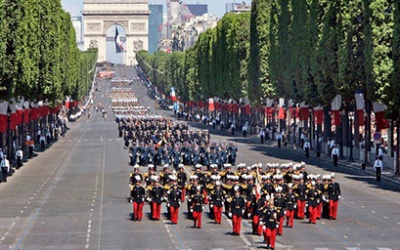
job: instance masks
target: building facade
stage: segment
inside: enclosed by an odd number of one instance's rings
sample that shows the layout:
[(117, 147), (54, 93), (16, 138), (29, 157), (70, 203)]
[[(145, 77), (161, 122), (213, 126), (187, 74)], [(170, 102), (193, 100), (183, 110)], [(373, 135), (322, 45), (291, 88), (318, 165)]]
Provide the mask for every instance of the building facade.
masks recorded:
[(161, 4), (149, 4), (150, 15), (149, 18), (149, 53), (153, 53), (158, 50), (160, 40), (162, 39), (163, 25), (163, 5)]

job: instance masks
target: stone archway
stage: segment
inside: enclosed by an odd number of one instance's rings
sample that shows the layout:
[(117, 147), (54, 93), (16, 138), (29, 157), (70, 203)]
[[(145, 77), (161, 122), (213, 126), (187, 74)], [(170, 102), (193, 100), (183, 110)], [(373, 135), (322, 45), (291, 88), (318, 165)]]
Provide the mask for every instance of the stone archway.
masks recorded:
[(148, 50), (149, 43), (148, 40), (148, 21), (150, 12), (148, 6), (150, 1), (146, 0), (83, 0), (83, 10), (82, 14), (84, 18), (83, 24), (84, 30), (84, 45), (85, 49), (92, 48), (98, 48), (98, 62), (106, 61), (106, 33), (109, 27), (116, 24), (122, 26), (126, 32), (126, 43), (124, 44), (126, 51), (124, 58), (124, 64), (129, 65), (136, 63), (135, 52), (143, 49)]

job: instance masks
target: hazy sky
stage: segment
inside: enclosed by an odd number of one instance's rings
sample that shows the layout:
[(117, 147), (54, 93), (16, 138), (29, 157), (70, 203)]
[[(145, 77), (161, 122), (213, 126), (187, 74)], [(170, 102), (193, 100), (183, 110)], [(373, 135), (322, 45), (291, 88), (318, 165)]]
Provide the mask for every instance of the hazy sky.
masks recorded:
[[(193, 4), (197, 3), (202, 4), (207, 4), (208, 6), (209, 13), (213, 14), (218, 17), (222, 17), (224, 15), (225, 11), (225, 3), (236, 2), (241, 4), (242, 0), (191, 0), (183, 0), (188, 4)], [(79, 15), (82, 9), (83, 4), (83, 0), (62, 0), (62, 3), (65, 10), (71, 13), (71, 15)], [(166, 0), (150, 0), (150, 3), (157, 4), (165, 4)], [(245, 0), (246, 3), (251, 3), (251, 0)]]

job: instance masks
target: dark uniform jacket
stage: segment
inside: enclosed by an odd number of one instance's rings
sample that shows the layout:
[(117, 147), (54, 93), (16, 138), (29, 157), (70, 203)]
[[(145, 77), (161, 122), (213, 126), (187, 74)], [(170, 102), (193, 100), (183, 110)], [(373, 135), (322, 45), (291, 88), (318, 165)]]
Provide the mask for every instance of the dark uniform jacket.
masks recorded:
[(283, 215), (284, 217), (284, 209), (286, 208), (286, 204), (285, 204), (286, 202), (284, 197), (282, 196), (276, 196), (274, 199), (275, 210), (277, 211), (278, 218), (282, 217)]
[(133, 202), (140, 203), (144, 202), (145, 196), (146, 195), (145, 190), (142, 186), (136, 186), (136, 185), (132, 188), (131, 193), (131, 195)]
[(179, 208), (180, 204), (180, 200), (182, 195), (181, 191), (178, 189), (173, 188), (169, 191), (168, 196), (168, 202), (169, 202), (171, 207)]
[(277, 223), (277, 211), (275, 209), (267, 208), (268, 209), (264, 210), (263, 222), (266, 227), (270, 229), (276, 229)]
[(330, 200), (337, 201), (339, 200), (339, 196), (341, 195), (340, 187), (338, 183), (334, 182), (336, 183), (330, 183), (328, 187), (328, 195)]
[(292, 191), (291, 193), (287, 193), (286, 198), (286, 209), (290, 211), (292, 211), (296, 209), (297, 205), (297, 200), (295, 195)]
[(201, 212), (203, 211), (204, 197), (203, 195), (199, 194), (195, 194), (192, 198), (192, 207), (194, 212)]
[(307, 192), (308, 205), (314, 207), (318, 206), (321, 200), (320, 192), (316, 189), (309, 189)]
[(306, 184), (303, 183), (298, 185), (296, 191), (295, 189), (297, 199), (301, 201), (305, 201), (306, 199), (306, 194), (307, 188)]
[(215, 189), (211, 191), (211, 199), (212, 204), (217, 207), (222, 207), (224, 203), (224, 199), (225, 193), (220, 187), (219, 189)]
[(244, 197), (238, 196), (234, 196), (231, 203), (231, 209), (232, 215), (241, 216), (243, 216), (243, 211), (245, 208), (245, 202), (243, 198)]
[(164, 190), (162, 186), (155, 186), (157, 187), (152, 187), (152, 189), (150, 191), (150, 196), (153, 202), (157, 202), (155, 203), (160, 204), (162, 203), (162, 199), (164, 192)]

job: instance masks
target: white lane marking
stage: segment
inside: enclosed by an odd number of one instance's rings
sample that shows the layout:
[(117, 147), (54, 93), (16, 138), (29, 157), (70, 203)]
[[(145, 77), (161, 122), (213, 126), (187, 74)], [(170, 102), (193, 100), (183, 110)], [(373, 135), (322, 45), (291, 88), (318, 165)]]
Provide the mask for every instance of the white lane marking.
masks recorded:
[(379, 250), (393, 250), (390, 248), (376, 248)]
[(371, 213), (375, 214), (376, 212), (375, 211), (371, 211)]
[(384, 216), (384, 219), (388, 219), (388, 217)]
[(400, 222), (396, 223), (399, 225), (400, 225)]
[[(103, 214), (103, 210), (104, 192), (105, 174), (105, 167), (106, 163), (105, 159), (106, 153), (106, 148), (104, 144), (103, 146), (103, 152), (102, 159), (103, 157), (102, 166), (102, 178), (101, 183), (102, 183), (101, 187), (100, 206), (100, 212), (99, 219), (100, 221), (99, 226), (98, 245), (98, 250), (102, 249), (101, 248), (101, 242), (102, 230)], [(97, 191), (97, 187), (96, 190), (94, 191)]]
[(347, 239), (349, 237), (345, 235), (344, 234), (344, 238)]
[(113, 141), (113, 139), (108, 139), (109, 142)]
[(364, 208), (364, 206), (361, 206), (361, 208)]

